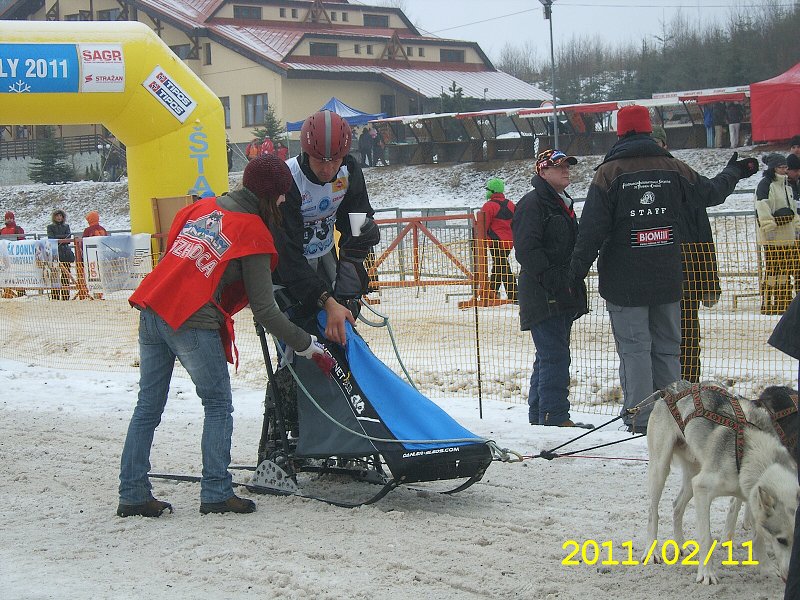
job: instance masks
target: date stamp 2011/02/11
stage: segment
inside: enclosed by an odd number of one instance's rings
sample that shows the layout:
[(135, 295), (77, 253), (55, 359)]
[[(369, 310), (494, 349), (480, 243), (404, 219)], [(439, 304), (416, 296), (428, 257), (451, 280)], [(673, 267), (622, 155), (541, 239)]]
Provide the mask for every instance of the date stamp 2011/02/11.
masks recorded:
[(582, 564), (612, 566), (617, 565), (626, 566), (645, 565), (651, 562), (662, 562), (668, 565), (698, 566), (701, 562), (705, 565), (709, 563), (717, 549), (727, 554), (721, 564), (727, 566), (755, 566), (759, 564), (753, 557), (752, 541), (741, 542), (742, 549), (746, 550), (747, 556), (744, 560), (737, 560), (733, 557), (736, 546), (732, 541), (719, 542), (713, 539), (710, 548), (701, 554), (700, 544), (694, 540), (687, 540), (681, 544), (671, 539), (660, 541), (654, 539), (641, 561), (634, 558), (633, 544), (631, 540), (621, 542), (619, 552), (615, 552), (615, 543), (609, 540), (601, 542), (590, 539), (581, 543), (575, 540), (566, 540), (562, 547), (567, 553), (561, 564), (568, 566), (576, 566)]

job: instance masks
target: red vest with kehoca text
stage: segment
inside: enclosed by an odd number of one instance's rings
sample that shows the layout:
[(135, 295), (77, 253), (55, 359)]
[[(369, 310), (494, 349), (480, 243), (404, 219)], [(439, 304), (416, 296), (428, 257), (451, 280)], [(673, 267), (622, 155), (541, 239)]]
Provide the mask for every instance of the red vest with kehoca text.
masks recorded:
[[(147, 275), (129, 299), (130, 305), (153, 310), (174, 329), (178, 329), (193, 313), (210, 301), (230, 260), (253, 254), (270, 254), (272, 270), (277, 264), (277, 255), (271, 234), (265, 224), (257, 215), (227, 211), (217, 204), (214, 197), (201, 200), (180, 210), (174, 220), (168, 236), (167, 252), (151, 273)], [(229, 360), (231, 340), (226, 339), (233, 329), (231, 316), (246, 306), (248, 301), (242, 280), (228, 286), (222, 291), (221, 300), (217, 306), (226, 317), (226, 328), (220, 330)]]

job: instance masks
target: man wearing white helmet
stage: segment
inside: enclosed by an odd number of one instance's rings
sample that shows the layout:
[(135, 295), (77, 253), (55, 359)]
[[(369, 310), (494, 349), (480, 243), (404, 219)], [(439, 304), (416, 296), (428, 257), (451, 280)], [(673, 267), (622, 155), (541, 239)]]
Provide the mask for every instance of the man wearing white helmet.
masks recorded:
[[(366, 292), (366, 274), (363, 268), (363, 260), (381, 237), (373, 218), (374, 212), (370, 204), (362, 170), (354, 157), (349, 154), (352, 131), (346, 120), (332, 111), (319, 111), (306, 119), (301, 130), (301, 154), (286, 161), (293, 175), (293, 183), (281, 208), (282, 222), (275, 230), (275, 240), (280, 260), (272, 279), (287, 292), (289, 304), (295, 304), (295, 315), (302, 318), (322, 309), (326, 310), (327, 320), (325, 338), (343, 345), (346, 341), (345, 321), (355, 324), (353, 313), (336, 299), (343, 301), (355, 298)], [(342, 265), (359, 267), (355, 284), (346, 289), (341, 277), (337, 278), (337, 269), (342, 271)], [(351, 230), (349, 213), (365, 213), (368, 219), (354, 237)], [(334, 228), (341, 233), (338, 262), (334, 251)]]

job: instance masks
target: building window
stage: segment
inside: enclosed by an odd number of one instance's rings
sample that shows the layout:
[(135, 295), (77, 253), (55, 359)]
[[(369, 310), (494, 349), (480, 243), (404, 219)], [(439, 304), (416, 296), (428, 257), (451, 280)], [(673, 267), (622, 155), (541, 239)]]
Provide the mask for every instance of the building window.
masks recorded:
[(231, 129), (230, 108), (230, 97), (219, 97), (224, 110), (224, 120), (226, 129)]
[(204, 43), (204, 60), (203, 65), (212, 65), (212, 58), (211, 43)]
[(425, 50), (423, 47), (419, 47), (418, 50), (418, 56), (420, 57), (424, 57), (425, 55)]
[(409, 57), (409, 58), (413, 56), (413, 48), (411, 47), (407, 47), (406, 52), (407, 57)]
[(67, 21), (80, 21), (80, 15), (76, 13), (72, 14), (65, 15), (64, 20)]
[(341, 14), (341, 21), (344, 22), (348, 22), (348, 14), (349, 13), (343, 12)]
[(292, 10), (291, 8), (291, 18), (296, 19), (298, 18), (298, 10), (293, 8)]
[(188, 59), (191, 49), (190, 44), (182, 44), (178, 45), (170, 46), (170, 48), (175, 55), (179, 58), (183, 60)]
[(385, 28), (389, 28), (389, 19), (388, 15), (363, 14), (364, 24), (365, 27)]
[(262, 12), (261, 7), (251, 6), (240, 6), (234, 5), (233, 10), (234, 18), (241, 19), (261, 20), (262, 16)]
[(279, 10), (279, 14), (280, 18), (286, 18), (286, 9), (284, 8), (280, 8)]
[(465, 63), (465, 50), (440, 49), (440, 62), (455, 63)]
[(354, 47), (354, 54), (361, 54), (361, 45), (359, 44), (355, 44)]
[(97, 10), (97, 21), (116, 21), (121, 13), (121, 8), (112, 8), (114, 9), (102, 10)]
[(331, 21), (333, 22), (337, 21), (337, 13), (332, 11), (330, 14)]
[(244, 127), (260, 126), (264, 124), (265, 115), (268, 104), (268, 94), (256, 94), (254, 95), (247, 95), (243, 96), (244, 106)]
[(366, 45), (366, 52), (368, 55), (372, 55), (373, 53), (373, 46), (371, 45)]
[(332, 43), (328, 43), (310, 42), (310, 56), (329, 56), (334, 57), (338, 56), (338, 44)]

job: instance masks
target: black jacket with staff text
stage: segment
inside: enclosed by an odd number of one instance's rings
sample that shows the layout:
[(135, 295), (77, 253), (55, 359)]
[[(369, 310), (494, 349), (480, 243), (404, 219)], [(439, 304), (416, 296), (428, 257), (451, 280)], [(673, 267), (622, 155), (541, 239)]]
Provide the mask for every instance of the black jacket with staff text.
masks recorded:
[(687, 202), (697, 206), (710, 206), (721, 204), (733, 190), (739, 179), (739, 169), (729, 165), (711, 179), (702, 176), (659, 146), (648, 134), (634, 134), (619, 139), (597, 169), (589, 190), (581, 217), (581, 226), (571, 263), (571, 270), (576, 277), (584, 278), (598, 254), (599, 293), (603, 298), (618, 306), (649, 306), (680, 301), (683, 276), (682, 271), (680, 245), (685, 235), (681, 230), (681, 214)]

